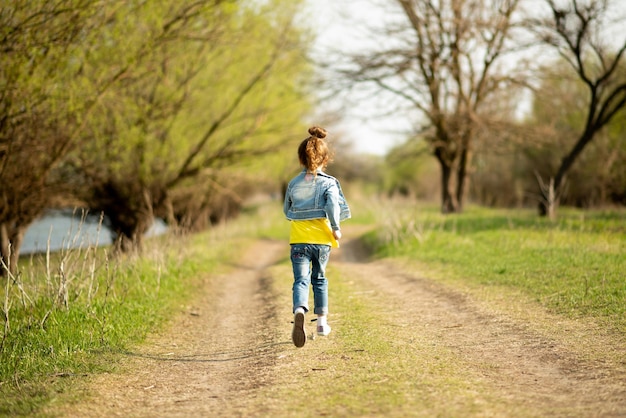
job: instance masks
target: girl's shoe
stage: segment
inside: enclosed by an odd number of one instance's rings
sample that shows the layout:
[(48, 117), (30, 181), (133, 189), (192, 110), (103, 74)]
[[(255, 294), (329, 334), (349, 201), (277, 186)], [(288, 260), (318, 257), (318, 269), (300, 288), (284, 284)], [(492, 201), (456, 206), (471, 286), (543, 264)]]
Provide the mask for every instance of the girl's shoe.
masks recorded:
[(329, 335), (331, 331), (331, 327), (327, 324), (325, 325), (318, 325), (317, 328), (317, 334), (320, 336), (325, 336)]
[(295, 346), (299, 348), (304, 346), (306, 342), (306, 333), (304, 327), (304, 318), (305, 316), (303, 311), (297, 310), (294, 315), (294, 324), (292, 332), (292, 340)]

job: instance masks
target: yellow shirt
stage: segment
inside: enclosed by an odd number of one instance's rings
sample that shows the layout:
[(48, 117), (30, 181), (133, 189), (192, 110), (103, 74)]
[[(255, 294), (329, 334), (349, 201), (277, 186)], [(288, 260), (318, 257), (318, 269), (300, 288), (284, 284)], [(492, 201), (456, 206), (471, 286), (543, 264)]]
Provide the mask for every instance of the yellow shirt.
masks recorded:
[(339, 244), (333, 235), (329, 220), (322, 218), (318, 219), (304, 220), (294, 220), (290, 221), (291, 225), (290, 230), (290, 244), (312, 244), (329, 245), (334, 248), (338, 248)]

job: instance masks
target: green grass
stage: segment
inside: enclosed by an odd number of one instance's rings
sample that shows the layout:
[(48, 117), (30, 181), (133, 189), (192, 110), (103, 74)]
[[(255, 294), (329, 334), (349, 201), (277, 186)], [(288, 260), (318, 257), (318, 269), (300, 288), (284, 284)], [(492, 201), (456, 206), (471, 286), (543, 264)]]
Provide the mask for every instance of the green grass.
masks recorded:
[(121, 353), (143, 340), (148, 333), (160, 329), (194, 292), (205, 276), (224, 270), (238, 247), (224, 243), (244, 245), (253, 237), (271, 233), (270, 217), (264, 216), (261, 208), (253, 208), (248, 215), (226, 226), (222, 225), (204, 233), (185, 237), (159, 237), (148, 242), (141, 257), (129, 256), (112, 259), (107, 255), (108, 248), (81, 250), (65, 250), (50, 255), (49, 262), (43, 254), (21, 260), (19, 276), (15, 280), (1, 278), (0, 301), (9, 319), (2, 322), (0, 357), (0, 416), (30, 416), (59, 393), (68, 391), (83, 376), (112, 370)]
[(582, 211), (570, 209), (561, 209), (558, 220), (553, 222), (538, 217), (534, 211), (492, 210), (472, 207), (462, 214), (443, 216), (431, 208), (404, 208), (393, 213), (386, 211), (383, 227), (369, 234), (367, 239), (379, 257), (404, 257), (424, 264), (427, 273), (449, 280), (462, 281), (473, 286), (504, 288), (522, 292), (553, 311), (570, 316), (596, 318), (626, 333), (626, 211)]
[[(282, 219), (279, 203), (250, 208), (242, 218), (202, 234), (176, 239), (165, 237), (150, 241), (143, 257), (107, 261), (104, 248), (90, 254), (80, 253), (54, 255), (49, 273), (45, 260), (25, 260), (19, 282), (1, 280), (0, 303), (9, 300), (9, 332), (5, 334), (0, 355), (0, 416), (31, 416), (59, 392), (70, 391), (80, 377), (112, 369), (121, 352), (140, 342), (148, 333), (161, 328), (172, 310), (177, 310), (206, 276), (223, 269), (236, 250), (253, 238), (287, 239), (289, 223)], [(351, 202), (355, 216), (351, 224), (379, 224), (366, 238), (378, 257), (404, 257), (418, 263), (428, 277), (480, 288), (521, 292), (561, 315), (596, 318), (621, 331), (626, 331), (626, 215), (624, 211), (587, 212), (561, 209), (556, 223), (540, 218), (532, 211), (510, 211), (470, 208), (462, 215), (441, 216), (433, 207)], [(288, 367), (287, 381), (279, 381), (259, 394), (259, 413), (341, 416), (452, 416), (471, 415), (485, 404), (493, 405), (495, 415), (506, 415), (519, 406), (499, 402), (464, 363), (446, 349), (414, 337), (409, 327), (389, 326), (401, 322), (402, 309), (379, 295), (360, 294), (358, 285), (334, 270), (331, 262), (333, 323), (337, 324), (331, 339), (318, 338), (311, 349), (297, 351), (298, 359)], [(292, 278), (287, 259), (277, 268), (275, 293), (289, 305)], [(65, 262), (66, 302), (58, 300), (61, 278), (58, 273), (61, 260)], [(284, 403), (296, 393), (305, 401)], [(323, 404), (316, 403), (317, 396), (325, 400)], [(451, 401), (442, 406), (441, 399)]]
[(159, 326), (167, 317), (167, 312), (172, 309), (190, 294), (190, 287), (183, 282), (194, 266), (175, 263), (173, 259), (165, 261), (157, 284), (159, 274), (153, 266), (141, 261), (133, 263), (129, 262), (117, 267), (110, 277), (98, 277), (95, 284), (99, 289), (88, 301), (84, 294), (73, 294), (67, 306), (60, 305), (46, 294), (30, 294), (34, 303), (23, 306), (13, 306), (9, 311), (10, 329), (6, 334), (0, 355), (0, 415), (29, 415), (56, 393), (65, 391), (74, 377), (112, 369), (109, 360), (130, 345), (139, 341), (150, 331)]

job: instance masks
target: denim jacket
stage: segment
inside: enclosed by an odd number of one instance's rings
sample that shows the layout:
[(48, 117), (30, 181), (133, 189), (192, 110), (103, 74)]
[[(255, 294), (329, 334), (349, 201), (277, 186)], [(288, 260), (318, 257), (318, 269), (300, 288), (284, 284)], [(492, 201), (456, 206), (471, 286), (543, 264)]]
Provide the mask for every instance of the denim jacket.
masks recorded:
[(328, 218), (333, 230), (340, 230), (340, 221), (351, 218), (350, 209), (344, 196), (339, 182), (337, 179), (319, 170), (317, 171), (317, 175), (310, 174), (303, 170), (300, 174), (292, 179), (288, 185), (284, 201), (284, 213), (288, 220), (307, 220), (321, 218)]

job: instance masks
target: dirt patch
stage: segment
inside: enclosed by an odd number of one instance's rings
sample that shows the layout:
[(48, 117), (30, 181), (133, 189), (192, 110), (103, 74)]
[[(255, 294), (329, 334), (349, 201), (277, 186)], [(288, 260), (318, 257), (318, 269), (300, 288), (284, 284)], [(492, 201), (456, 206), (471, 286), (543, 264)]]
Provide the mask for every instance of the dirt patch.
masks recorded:
[(454, 351), (476, 370), (501, 398), (507, 398), (531, 405), (538, 411), (538, 416), (547, 416), (549, 411), (567, 411), (567, 416), (596, 417), (626, 417), (626, 340), (611, 335), (589, 320), (582, 322), (551, 315), (539, 307), (521, 299), (516, 302), (508, 298), (501, 301), (484, 301), (467, 292), (454, 289), (428, 279), (409, 262), (382, 260), (368, 263), (367, 249), (360, 240), (353, 240), (340, 251), (341, 268), (365, 289), (372, 290), (393, 300), (393, 304), (400, 307), (402, 318), (396, 318), (396, 325), (411, 328), (416, 335), (428, 336), (428, 340)]
[[(546, 334), (542, 326), (520, 321), (504, 313), (493, 310), (465, 294), (420, 277), (419, 273), (412, 273), (394, 263), (381, 261), (370, 263), (344, 263), (341, 267), (364, 287), (393, 300), (396, 312), (394, 326), (410, 327), (413, 333), (432, 343), (454, 351), (474, 370), (499, 398), (529, 405), (538, 412), (536, 416), (556, 416), (548, 411), (565, 411), (565, 416), (596, 417), (626, 416), (626, 371), (624, 356), (589, 359), (567, 341)], [(560, 318), (560, 326), (581, 331), (582, 326)], [(615, 351), (607, 348), (608, 354)], [(393, 315), (393, 307), (388, 314)]]
[[(259, 388), (289, 380), (289, 371), (279, 364), (287, 348), (291, 349), (290, 333), (283, 314), (289, 311), (271, 292), (269, 271), (274, 264), (288, 256), (288, 247), (284, 242), (260, 241), (241, 256), (241, 262), (227, 275), (208, 281), (193, 305), (183, 308), (167, 332), (150, 337), (145, 344), (125, 356), (121, 373), (95, 376), (88, 386), (88, 400), (77, 405), (49, 408), (52, 415), (90, 417), (129, 416), (138, 417), (251, 416), (245, 405), (259, 406)], [(344, 241), (341, 249), (333, 254), (333, 266), (359, 283), (359, 289), (390, 301), (389, 321), (452, 351), (465, 360), (498, 397), (532, 405), (537, 416), (543, 416), (554, 408), (568, 416), (626, 416), (626, 366), (624, 354), (592, 358), (577, 350), (574, 342), (548, 332), (547, 328), (479, 301), (467, 293), (446, 287), (426, 278), (410, 266), (386, 261), (367, 262), (367, 250), (358, 239)], [(591, 328), (558, 318), (562, 327), (583, 334)], [(354, 230), (345, 235), (358, 236)]]

